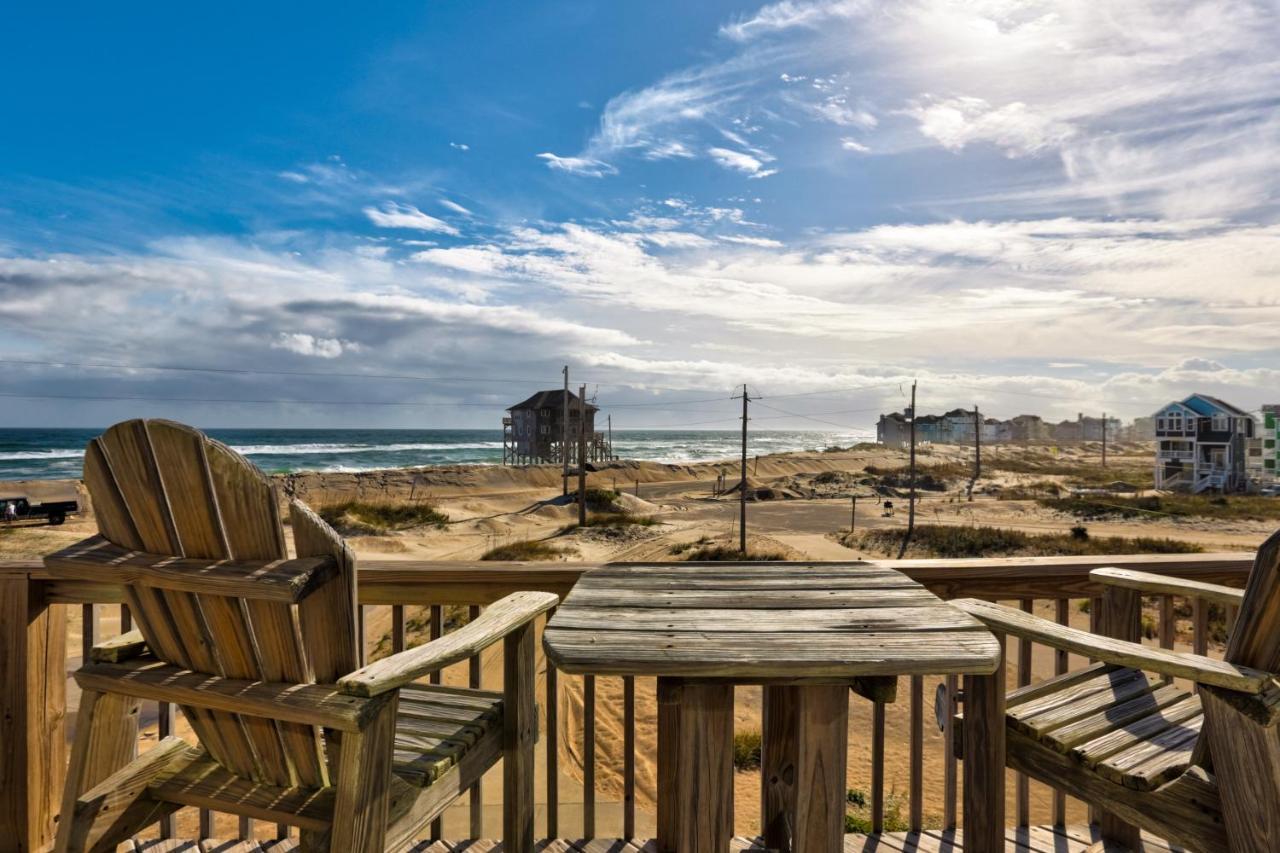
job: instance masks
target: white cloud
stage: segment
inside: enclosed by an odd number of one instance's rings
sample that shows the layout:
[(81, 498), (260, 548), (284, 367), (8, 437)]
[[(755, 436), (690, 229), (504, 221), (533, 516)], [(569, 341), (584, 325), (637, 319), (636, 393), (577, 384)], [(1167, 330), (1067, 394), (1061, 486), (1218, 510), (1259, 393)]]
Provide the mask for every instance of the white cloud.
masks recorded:
[(745, 235), (722, 235), (718, 238), (727, 242), (751, 246), (759, 248), (782, 248), (784, 245), (781, 241), (769, 238), (760, 237)]
[(441, 198), (439, 202), (442, 206), (454, 212), (467, 217), (472, 217), (473, 213), (467, 208), (447, 198)]
[(286, 333), (282, 332), (275, 341), (271, 343), (271, 348), (286, 350), (304, 356), (332, 359), (339, 357), (345, 352), (358, 352), (361, 348), (359, 344), (334, 338), (322, 338), (303, 333)]
[(868, 146), (850, 137), (845, 137), (840, 140), (841, 148), (845, 150), (861, 153), (868, 153), (872, 150)]
[(544, 152), (535, 156), (544, 160), (551, 169), (589, 177), (602, 177), (616, 173), (617, 169), (602, 161), (585, 157), (564, 157), (548, 152)]
[(910, 106), (905, 112), (917, 120), (922, 134), (936, 141), (948, 150), (957, 151), (974, 142), (989, 142), (1004, 150), (1010, 156), (1023, 156), (1061, 147), (1076, 132), (1070, 125), (1033, 112), (1024, 103), (1016, 102), (995, 109), (983, 99), (972, 97), (957, 97), (943, 100), (927, 98)]
[(777, 169), (765, 169), (765, 163), (758, 157), (747, 153), (719, 147), (708, 148), (708, 153), (720, 166), (741, 172), (751, 178), (764, 178), (777, 173)]
[(442, 233), (455, 236), (460, 233), (458, 229), (443, 220), (425, 213), (412, 205), (394, 202), (386, 202), (380, 207), (366, 207), (363, 211), (369, 220), (378, 227), (406, 229)]
[(470, 151), (470, 146), (465, 143), (452, 142), (452, 140), (449, 144), (451, 148), (458, 150), (464, 151)]

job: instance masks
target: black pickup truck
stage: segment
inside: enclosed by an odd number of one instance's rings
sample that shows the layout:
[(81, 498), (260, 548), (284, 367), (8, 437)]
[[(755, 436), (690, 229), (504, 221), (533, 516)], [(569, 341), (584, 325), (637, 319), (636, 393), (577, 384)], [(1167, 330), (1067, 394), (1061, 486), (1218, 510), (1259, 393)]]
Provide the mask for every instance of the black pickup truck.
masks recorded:
[(30, 521), (43, 518), (47, 520), (50, 525), (60, 525), (65, 521), (66, 517), (79, 511), (78, 504), (75, 500), (63, 501), (49, 501), (32, 505), (26, 497), (6, 497), (0, 496), (0, 522), (11, 518), (7, 510), (9, 504), (13, 504), (16, 511), (16, 521)]

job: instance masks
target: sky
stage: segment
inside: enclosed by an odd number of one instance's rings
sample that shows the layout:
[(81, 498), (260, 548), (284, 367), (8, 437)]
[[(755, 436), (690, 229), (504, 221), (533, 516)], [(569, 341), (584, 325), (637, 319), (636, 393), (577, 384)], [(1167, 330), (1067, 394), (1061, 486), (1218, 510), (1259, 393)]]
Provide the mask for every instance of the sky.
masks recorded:
[(734, 428), (743, 382), (774, 428), (870, 428), (878, 412), (900, 409), (916, 380), (921, 411), (976, 405), (992, 416), (1142, 415), (1196, 390), (1219, 395), (1248, 410), (1280, 399), (1280, 16), (1276, 0), (817, 0), (813, 2), (476, 2), (343, 4), (22, 4), (8, 10), (0, 101), (0, 426), (101, 426), (129, 416), (166, 416), (208, 427), (497, 427), (503, 409), (539, 388), (584, 383), (620, 428)]

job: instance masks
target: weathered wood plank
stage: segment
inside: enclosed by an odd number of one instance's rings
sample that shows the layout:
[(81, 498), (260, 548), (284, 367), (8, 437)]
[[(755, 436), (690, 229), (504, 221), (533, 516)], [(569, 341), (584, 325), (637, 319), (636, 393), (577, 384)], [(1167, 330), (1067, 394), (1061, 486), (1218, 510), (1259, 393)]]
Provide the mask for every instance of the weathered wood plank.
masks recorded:
[(673, 631), (779, 633), (792, 632), (813, 633), (840, 632), (984, 630), (979, 622), (962, 612), (930, 606), (904, 607), (854, 607), (830, 609), (801, 609), (735, 610), (706, 608), (661, 608), (598, 607), (576, 604), (555, 619), (556, 629), (580, 629), (598, 631), (652, 629)]
[(1244, 591), (1236, 588), (1135, 570), (1108, 567), (1091, 570), (1090, 578), (1105, 585), (1130, 589), (1148, 595), (1175, 595), (1187, 597), (1199, 597), (1209, 601), (1229, 606), (1240, 606), (1244, 597)]
[(1248, 693), (1258, 693), (1270, 678), (1269, 674), (1253, 668), (1182, 653), (1130, 643), (1063, 626), (1002, 606), (972, 599), (963, 599), (952, 604), (969, 612), (994, 630), (1029, 638), (1055, 647), (1129, 667), (1148, 670)]
[(83, 689), (126, 694), (141, 698), (228, 712), (238, 712), (344, 730), (358, 731), (376, 714), (382, 702), (342, 693), (330, 685), (275, 683), (220, 678), (147, 659), (141, 659), (115, 664), (96, 664), (77, 671), (74, 676)]

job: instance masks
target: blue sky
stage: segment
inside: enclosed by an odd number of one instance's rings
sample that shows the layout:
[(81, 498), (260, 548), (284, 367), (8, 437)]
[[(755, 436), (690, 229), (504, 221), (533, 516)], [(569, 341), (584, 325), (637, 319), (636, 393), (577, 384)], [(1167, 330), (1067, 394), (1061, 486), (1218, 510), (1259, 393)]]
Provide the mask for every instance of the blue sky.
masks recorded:
[[(622, 426), (733, 426), (730, 388), (745, 381), (767, 397), (801, 393), (774, 426), (868, 425), (876, 409), (901, 406), (900, 385), (918, 377), (926, 408), (978, 403), (989, 413), (1108, 411), (1130, 417), (1196, 389), (1221, 394), (1247, 408), (1280, 400), (1280, 228), (1276, 218), (1280, 127), (1280, 30), (1275, 3), (1213, 0), (1084, 4), (1062, 0), (820, 0), (776, 3), (404, 3), (279, 6), (68, 5), (11, 9), (0, 99), (0, 384), (0, 396), (0, 425), (97, 425), (136, 414), (176, 417), (205, 425), (490, 426), (504, 405), (558, 379), (561, 363), (626, 413)], [(157, 364), (293, 374), (158, 372)], [(362, 378), (374, 375), (447, 377), (459, 382)]]

